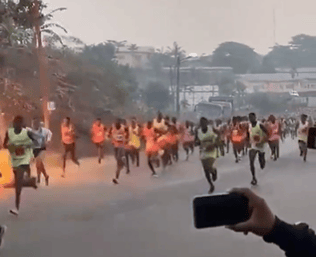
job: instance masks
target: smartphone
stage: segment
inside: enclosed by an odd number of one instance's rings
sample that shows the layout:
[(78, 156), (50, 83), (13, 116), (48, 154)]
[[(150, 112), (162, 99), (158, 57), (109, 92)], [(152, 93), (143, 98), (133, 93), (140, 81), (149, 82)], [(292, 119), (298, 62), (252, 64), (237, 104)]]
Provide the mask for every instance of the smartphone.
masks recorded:
[(209, 196), (202, 196), (196, 197), (193, 201), (193, 205), (194, 223), (196, 228), (199, 229), (214, 227), (224, 226), (229, 225), (233, 225), (242, 222), (247, 221), (250, 217), (248, 209), (248, 198), (235, 193), (225, 193), (221, 194), (217, 194)]
[(308, 140), (307, 147), (310, 149), (316, 149), (316, 128), (314, 127), (313, 127), (309, 129)]

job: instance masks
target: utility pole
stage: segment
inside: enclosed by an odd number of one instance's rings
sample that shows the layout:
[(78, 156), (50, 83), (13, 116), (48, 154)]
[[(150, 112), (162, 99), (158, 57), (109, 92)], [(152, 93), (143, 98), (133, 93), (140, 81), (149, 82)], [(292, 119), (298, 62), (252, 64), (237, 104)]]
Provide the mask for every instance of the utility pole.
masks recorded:
[(176, 98), (176, 108), (177, 114), (179, 117), (180, 113), (180, 57), (178, 54), (177, 59), (177, 77)]
[(34, 0), (33, 13), (34, 20), (35, 22), (34, 26), (35, 30), (36, 45), (33, 47), (37, 48), (38, 61), (39, 67), (40, 89), (42, 97), (42, 106), (44, 118), (45, 127), (49, 129), (49, 125), (50, 115), (48, 108), (49, 94), (49, 89), (50, 85), (48, 77), (48, 71), (47, 62), (45, 57), (45, 53), (42, 44), (42, 42), (40, 26), (40, 11), (39, 13), (40, 5), (39, 0)]

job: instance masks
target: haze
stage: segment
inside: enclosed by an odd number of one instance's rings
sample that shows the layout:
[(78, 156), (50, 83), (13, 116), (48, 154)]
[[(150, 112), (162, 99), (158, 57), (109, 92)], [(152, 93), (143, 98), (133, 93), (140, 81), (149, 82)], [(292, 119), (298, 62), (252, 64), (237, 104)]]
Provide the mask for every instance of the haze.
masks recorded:
[(188, 53), (194, 52), (199, 53), (210, 53), (221, 43), (227, 41), (237, 41), (251, 46), (258, 52), (263, 54), (268, 52), (270, 47), (274, 45), (273, 28), (273, 9), (275, 9), (276, 17), (276, 41), (280, 44), (286, 44), (292, 36), (302, 33), (316, 35), (316, 21), (314, 14), (316, 4), (314, 0), (200, 0), (119, 0), (89, 0), (48, 0), (51, 8), (67, 6), (67, 11), (56, 14), (55, 19), (68, 29), (71, 34), (80, 38), (85, 42), (89, 44), (99, 43), (110, 39), (117, 40), (126, 40), (130, 43), (145, 46), (153, 46), (159, 48), (169, 46), (176, 40)]

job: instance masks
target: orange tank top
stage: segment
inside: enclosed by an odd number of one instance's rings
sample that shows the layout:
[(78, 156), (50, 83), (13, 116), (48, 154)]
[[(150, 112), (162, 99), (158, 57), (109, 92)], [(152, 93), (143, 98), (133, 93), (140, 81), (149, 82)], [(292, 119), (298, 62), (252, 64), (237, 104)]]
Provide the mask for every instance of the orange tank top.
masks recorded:
[(104, 125), (101, 124), (99, 127), (98, 125), (94, 124), (92, 128), (92, 141), (95, 143), (101, 143), (105, 141), (105, 129)]
[(72, 125), (71, 124), (68, 128), (68, 126), (62, 125), (61, 129), (62, 135), (62, 142), (65, 144), (71, 144), (75, 142), (74, 134), (74, 130)]

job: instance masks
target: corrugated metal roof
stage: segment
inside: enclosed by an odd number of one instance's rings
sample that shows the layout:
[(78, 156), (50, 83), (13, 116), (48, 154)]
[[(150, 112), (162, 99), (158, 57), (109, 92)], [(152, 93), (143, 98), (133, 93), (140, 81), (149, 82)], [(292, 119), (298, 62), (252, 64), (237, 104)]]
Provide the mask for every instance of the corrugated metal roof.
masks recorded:
[(294, 77), (294, 80), (292, 77), (290, 73), (273, 73), (271, 74), (250, 74), (240, 75), (239, 78), (250, 82), (261, 81), (292, 81), (308, 79), (316, 79), (316, 73), (300, 73)]

